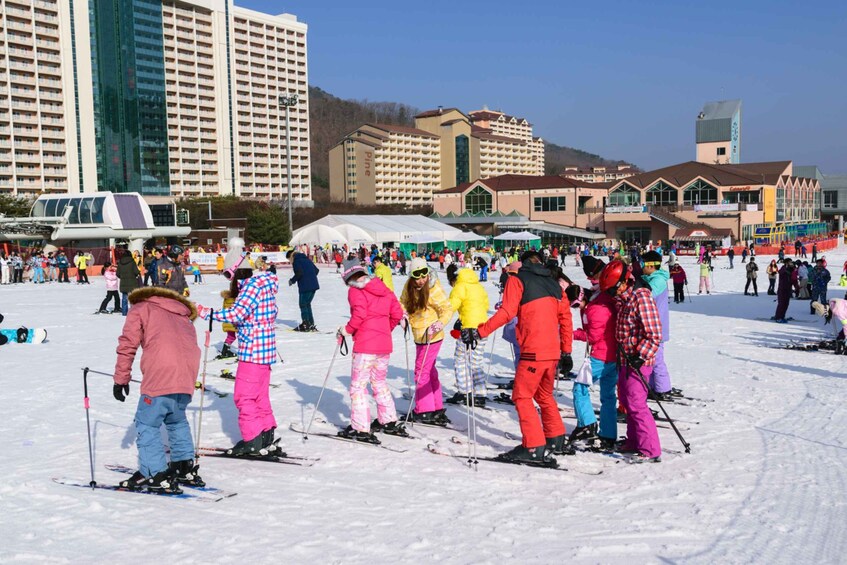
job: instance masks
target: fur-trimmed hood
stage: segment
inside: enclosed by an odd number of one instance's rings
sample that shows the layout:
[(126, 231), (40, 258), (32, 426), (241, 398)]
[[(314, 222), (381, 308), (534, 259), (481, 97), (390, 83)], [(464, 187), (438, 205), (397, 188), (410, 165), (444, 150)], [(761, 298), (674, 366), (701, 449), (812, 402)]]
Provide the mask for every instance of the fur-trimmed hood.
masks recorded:
[(194, 304), (186, 298), (172, 290), (160, 287), (143, 287), (132, 291), (128, 296), (128, 301), (134, 305), (148, 300), (155, 297), (174, 300), (180, 303), (188, 309), (188, 316), (191, 321), (195, 320), (198, 314)]

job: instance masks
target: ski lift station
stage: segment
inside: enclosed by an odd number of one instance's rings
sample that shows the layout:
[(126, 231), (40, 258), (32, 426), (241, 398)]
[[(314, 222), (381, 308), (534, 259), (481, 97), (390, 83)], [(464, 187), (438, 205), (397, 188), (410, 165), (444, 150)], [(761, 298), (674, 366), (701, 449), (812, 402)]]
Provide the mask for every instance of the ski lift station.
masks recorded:
[(154, 224), (154, 219), (149, 206), (139, 193), (123, 193), (99, 192), (79, 195), (60, 194), (40, 196), (35, 202), (29, 217), (0, 217), (0, 241), (39, 240), (55, 245), (60, 245), (72, 242), (85, 242), (93, 245), (98, 241), (108, 241), (111, 246), (116, 240), (127, 241), (131, 249), (140, 251), (145, 241), (155, 238), (184, 238), (190, 233), (190, 226), (158, 226)]

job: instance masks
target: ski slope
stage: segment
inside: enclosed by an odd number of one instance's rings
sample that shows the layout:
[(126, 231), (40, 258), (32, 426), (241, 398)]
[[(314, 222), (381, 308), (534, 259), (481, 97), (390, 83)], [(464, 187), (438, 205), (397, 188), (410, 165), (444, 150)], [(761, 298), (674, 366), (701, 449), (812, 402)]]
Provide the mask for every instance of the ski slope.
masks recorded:
[[(404, 454), (314, 436), (305, 442), (288, 425), (302, 425), (311, 414), (335, 346), (333, 335), (281, 331), (299, 323), (296, 288), (286, 285), (289, 272), (281, 271), (279, 349), (286, 363), (274, 367), (270, 394), (287, 452), (321, 458), (312, 468), (204, 458), (200, 472), (209, 485), (239, 494), (215, 504), (61, 486), (50, 481), (55, 477), (90, 480), (81, 367), (111, 373), (121, 316), (92, 315), (105, 293), (101, 278), (90, 285), (22, 285), (0, 288), (0, 310), (6, 317), (3, 327), (45, 327), (49, 341), (40, 345), (9, 344), (0, 348), (0, 437), (4, 453), (0, 461), (0, 563), (162, 562), (393, 563), (838, 563), (844, 561), (847, 424), (845, 358), (831, 354), (782, 350), (769, 347), (791, 339), (821, 339), (832, 330), (808, 313), (809, 301), (792, 301), (788, 314), (799, 322), (783, 325), (755, 319), (772, 317), (776, 303), (767, 294), (766, 257), (760, 257), (760, 297), (742, 296), (745, 275), (739, 260), (731, 271), (723, 258), (716, 261), (714, 294), (696, 296), (697, 267), (691, 258), (682, 258), (694, 295), (683, 305), (671, 304), (671, 341), (665, 353), (674, 384), (690, 396), (713, 401), (667, 406), (693, 450), (687, 455), (670, 428), (659, 428), (664, 454), (662, 464), (629, 465), (597, 453), (558, 458), (565, 472), (480, 462), (475, 472), (462, 459), (437, 456), (425, 450), (428, 443), (461, 455), (468, 447), (450, 441), (465, 434), (418, 426), (410, 432), (419, 439), (384, 438), (386, 444), (407, 450)], [(105, 465), (137, 465), (132, 420), (139, 391), (135, 383), (125, 404), (113, 400), (111, 379), (91, 374), (89, 383), (96, 480), (114, 484), (124, 476), (106, 469)], [(349, 356), (333, 366), (314, 431), (330, 431), (349, 422)], [(478, 411), (479, 455), (493, 455), (517, 443), (503, 434), (520, 435), (513, 407), (491, 403), (492, 410)], [(229, 446), (240, 438), (232, 398), (206, 393), (203, 423), (204, 445)], [(334, 269), (322, 269), (314, 307), (318, 328), (332, 331), (348, 316), (345, 289)], [(405, 408), (406, 365), (402, 332), (397, 329), (389, 376), (399, 408)], [(205, 286), (191, 286), (193, 300), (218, 308), (224, 280), (212, 275)], [(491, 360), (492, 375), (509, 374), (511, 353), (498, 333)], [(446, 343), (438, 363), (446, 394), (453, 394), (452, 343)], [(569, 432), (574, 425), (569, 383), (562, 383), (560, 400)], [(230, 393), (234, 384), (216, 376), (226, 364), (211, 362), (208, 384)], [(843, 249), (826, 255), (835, 282), (846, 254)], [(456, 426), (466, 427), (465, 411), (453, 406), (447, 410)], [(570, 259), (566, 272), (581, 283), (585, 277)], [(188, 410), (195, 431), (199, 392)], [(573, 346), (576, 367), (582, 362), (583, 346)], [(216, 324), (212, 342), (220, 344), (225, 336)], [(493, 305), (498, 295), (494, 283), (487, 284)], [(833, 285), (829, 296), (843, 296), (843, 290)], [(196, 322), (201, 347), (204, 322)], [(395, 277), (398, 294), (406, 279)]]

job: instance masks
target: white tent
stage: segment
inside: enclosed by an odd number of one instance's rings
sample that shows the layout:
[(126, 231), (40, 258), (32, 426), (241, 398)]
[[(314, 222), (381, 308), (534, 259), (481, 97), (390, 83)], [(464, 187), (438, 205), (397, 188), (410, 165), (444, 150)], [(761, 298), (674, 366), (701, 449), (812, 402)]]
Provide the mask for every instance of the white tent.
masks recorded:
[(448, 238), (449, 241), (457, 242), (466, 241), (484, 241), (486, 237), (477, 234), (471, 231), (472, 232), (462, 232), (453, 235)]
[(350, 224), (342, 224), (333, 228), (344, 237), (348, 244), (352, 246), (359, 246), (360, 244), (364, 244), (368, 245), (374, 243), (373, 237), (365, 230), (357, 226)]
[(515, 241), (524, 241), (541, 240), (540, 236), (527, 231), (523, 231), (512, 234), (511, 239)]
[(507, 231), (497, 236), (493, 237), (494, 240), (502, 241), (503, 240), (514, 240), (515, 238), (516, 232)]
[(304, 244), (313, 245), (323, 245), (328, 243), (334, 245), (341, 245), (347, 242), (346, 238), (338, 231), (331, 227), (324, 225), (310, 225), (296, 231), (290, 243), (292, 247)]
[(436, 220), (419, 215), (354, 215), (328, 215), (296, 231), (293, 237), (298, 238), (300, 232), (317, 225), (329, 227), (335, 229), (338, 234), (343, 232), (337, 228), (343, 225), (348, 225), (359, 229), (368, 234), (373, 242), (379, 244), (392, 243), (396, 245), (409, 241), (411, 237), (422, 234), (433, 237), (438, 241), (451, 240), (455, 234), (462, 233), (459, 229), (444, 224)]

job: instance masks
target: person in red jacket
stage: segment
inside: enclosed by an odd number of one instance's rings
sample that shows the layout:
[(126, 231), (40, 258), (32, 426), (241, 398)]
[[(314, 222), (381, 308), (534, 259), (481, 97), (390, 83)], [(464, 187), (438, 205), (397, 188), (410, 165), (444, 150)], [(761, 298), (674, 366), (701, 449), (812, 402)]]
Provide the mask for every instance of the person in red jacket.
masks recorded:
[[(540, 253), (528, 250), (521, 258), (522, 265), (517, 274), (507, 279), (501, 305), (492, 317), (477, 328), (462, 330), (463, 342), (473, 345), (478, 338), (485, 338), (517, 316), (516, 336), (520, 346), (520, 358), (516, 372), (512, 396), (518, 415), (523, 438), (521, 445), (499, 456), (504, 461), (522, 464), (552, 466), (557, 464), (551, 453), (562, 453), (566, 439), (565, 430), (553, 393), (557, 369), (567, 373), (573, 366), (571, 355), (573, 331), (571, 311), (560, 287), (548, 269), (543, 266)], [(541, 410), (540, 422), (533, 400)]]
[(648, 388), (647, 383), (662, 340), (662, 329), (660, 316), (649, 286), (644, 286), (633, 278), (630, 268), (621, 261), (611, 261), (600, 274), (600, 290), (614, 296), (619, 308), (616, 322), (615, 337), (619, 345), (619, 379), (621, 399), (627, 410), (627, 439), (618, 451), (633, 454), (634, 458), (660, 462), (661, 448), (655, 422), (647, 405)]

